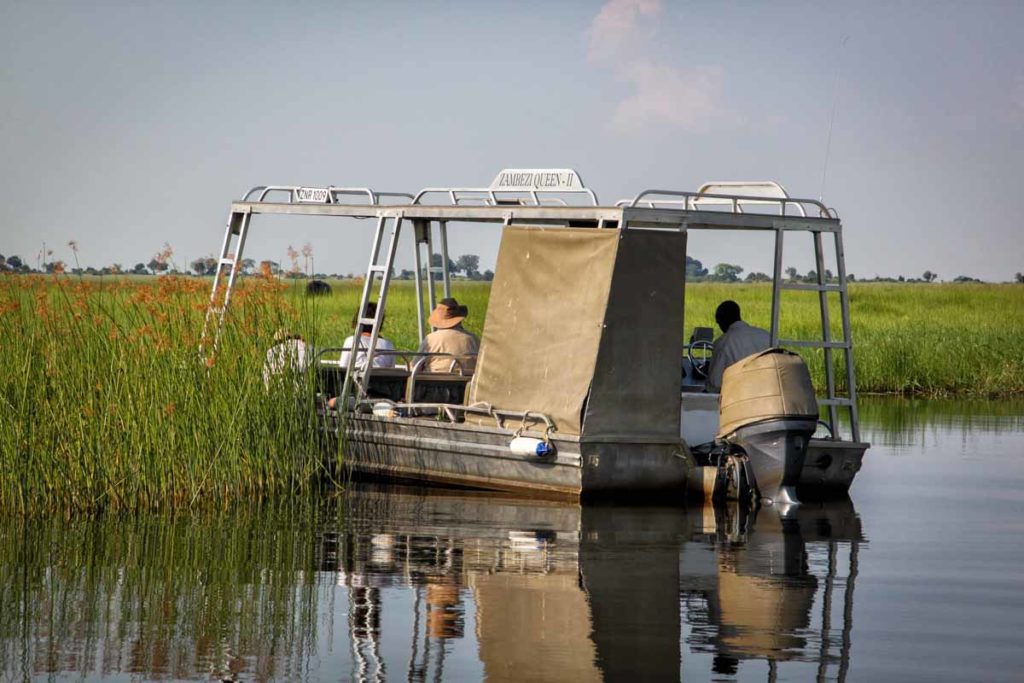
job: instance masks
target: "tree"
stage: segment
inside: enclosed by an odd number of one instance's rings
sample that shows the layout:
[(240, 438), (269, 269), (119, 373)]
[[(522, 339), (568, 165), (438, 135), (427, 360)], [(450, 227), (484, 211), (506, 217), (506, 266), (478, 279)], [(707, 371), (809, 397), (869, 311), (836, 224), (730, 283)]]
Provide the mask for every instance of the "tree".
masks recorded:
[(921, 278), (926, 282), (930, 283), (935, 281), (939, 275), (929, 270), (925, 270)]
[(190, 265), (191, 269), (195, 271), (197, 275), (201, 276), (208, 275), (215, 275), (217, 268), (217, 258), (209, 257), (195, 259)]
[(735, 282), (739, 281), (739, 275), (743, 272), (743, 268), (734, 264), (720, 263), (715, 266), (712, 274), (710, 278), (714, 281), (723, 282)]
[(246, 258), (241, 261), (242, 272), (245, 274), (251, 274), (256, 265), (255, 259), (250, 258)]
[(146, 265), (140, 262), (136, 264), (131, 272), (137, 275), (143, 275), (148, 274)]
[(745, 279), (746, 282), (769, 282), (773, 279), (766, 274), (762, 272), (749, 272)]
[(455, 263), (456, 270), (464, 272), (468, 278), (475, 279), (474, 275), (478, 274), (479, 270), (479, 257), (474, 254), (466, 254), (459, 256)]
[(794, 281), (798, 279), (798, 272), (796, 268), (791, 266), (785, 270), (788, 280)]
[(17, 271), (21, 271), (24, 266), (22, 259), (18, 255), (13, 255), (7, 259), (7, 266), (12, 270)]
[(490, 270), (485, 270), (482, 275), (482, 279), (489, 282), (494, 280), (494, 272)]
[(1015, 275), (1015, 281), (1018, 283), (1024, 283), (1024, 273), (1018, 272)]
[(162, 261), (155, 257), (146, 265), (154, 273), (162, 273), (168, 270), (168, 264), (166, 261)]
[(702, 262), (687, 255), (685, 262), (686, 276), (687, 280), (702, 278), (708, 276), (708, 270), (704, 268)]

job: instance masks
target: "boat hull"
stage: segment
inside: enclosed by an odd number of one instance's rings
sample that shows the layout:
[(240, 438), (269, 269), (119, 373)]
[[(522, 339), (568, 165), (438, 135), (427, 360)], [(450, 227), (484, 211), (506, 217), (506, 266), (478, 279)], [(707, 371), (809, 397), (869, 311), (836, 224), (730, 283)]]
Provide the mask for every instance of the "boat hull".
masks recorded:
[[(346, 420), (341, 448), (344, 468), (354, 475), (508, 492), (555, 499), (576, 499), (586, 496), (619, 496), (659, 494), (680, 499), (688, 490), (702, 495), (709, 468), (696, 466), (683, 443), (622, 443), (588, 441), (575, 436), (553, 435), (554, 455), (542, 457), (518, 455), (511, 451), (512, 430), (413, 418), (396, 418), (359, 413)], [(859, 466), (867, 444), (811, 440), (797, 493), (811, 497), (828, 497), (845, 494)], [(329, 418), (328, 430), (340, 436), (341, 424), (336, 416)]]

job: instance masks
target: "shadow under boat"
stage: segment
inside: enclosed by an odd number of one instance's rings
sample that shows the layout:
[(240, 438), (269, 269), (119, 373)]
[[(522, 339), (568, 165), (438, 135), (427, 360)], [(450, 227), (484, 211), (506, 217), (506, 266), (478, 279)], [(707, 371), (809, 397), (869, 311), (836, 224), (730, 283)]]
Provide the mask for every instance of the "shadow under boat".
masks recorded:
[[(711, 655), (706, 667), (720, 673), (733, 673), (748, 660), (766, 661), (771, 671), (788, 661), (816, 662), (820, 674), (843, 679), (849, 664), (858, 545), (865, 539), (851, 500), (807, 504), (784, 511), (765, 507), (754, 513), (736, 504), (716, 507), (640, 506), (613, 504), (580, 505), (450, 490), (358, 485), (345, 492), (347, 528), (324, 561), (339, 570), (339, 581), (354, 592), (353, 640), (380, 637), (381, 605), (379, 590), (394, 584), (411, 585), (416, 591), (410, 678), (442, 673), (446, 639), (466, 637), (464, 611), (472, 603), (479, 656), (488, 680), (669, 680), (679, 678), (682, 664), (704, 666), (697, 657)], [(355, 647), (356, 652), (373, 653), (373, 647)]]

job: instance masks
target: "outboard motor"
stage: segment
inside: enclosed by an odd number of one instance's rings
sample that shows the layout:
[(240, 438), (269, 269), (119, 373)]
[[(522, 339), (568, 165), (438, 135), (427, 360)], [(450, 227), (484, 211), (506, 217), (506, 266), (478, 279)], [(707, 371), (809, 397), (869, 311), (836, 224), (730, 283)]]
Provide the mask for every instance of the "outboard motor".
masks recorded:
[(800, 478), (809, 442), (817, 427), (818, 407), (808, 369), (799, 355), (780, 348), (771, 348), (742, 359), (725, 370), (722, 382), (718, 438), (740, 447), (746, 453), (760, 497), (781, 504), (798, 503), (795, 490)]

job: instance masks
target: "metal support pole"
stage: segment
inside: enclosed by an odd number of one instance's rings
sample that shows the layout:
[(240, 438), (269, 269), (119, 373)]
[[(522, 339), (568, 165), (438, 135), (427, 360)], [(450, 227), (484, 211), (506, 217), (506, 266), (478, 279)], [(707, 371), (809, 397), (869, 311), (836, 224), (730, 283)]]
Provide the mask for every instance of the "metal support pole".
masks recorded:
[(443, 284), (444, 298), (451, 298), (451, 285), (449, 269), (449, 258), (447, 232), (447, 221), (438, 221), (439, 233), (439, 237), (441, 244), (441, 250), (443, 266)]
[(433, 260), (434, 252), (431, 227), (430, 222), (426, 222), (425, 227), (425, 241), (428, 255), (427, 262), (427, 291), (429, 306), (428, 310), (432, 310), (437, 305), (436, 294), (434, 283), (434, 273)]
[(783, 255), (783, 243), (784, 231), (778, 227), (775, 231), (774, 265), (772, 291), (772, 303), (770, 333), (770, 342), (771, 346), (777, 346), (780, 334), (779, 333), (780, 304)]
[[(833, 402), (836, 397), (832, 350), (828, 345), (831, 341), (830, 317), (829, 312), (828, 295), (824, 288), (826, 281), (824, 270), (825, 265), (820, 231), (812, 232), (819, 289), (819, 301), (823, 340), (827, 344), (823, 349), (826, 383), (826, 397)], [(838, 437), (838, 407), (832, 403), (828, 407), (830, 429), (834, 437)]]
[(422, 343), (425, 336), (425, 324), (422, 277), (423, 277), (423, 267), (421, 253), (421, 239), (423, 235), (424, 227), (422, 221), (413, 222), (415, 227), (414, 234), (414, 257), (415, 279), (415, 292), (417, 308), (417, 320), (419, 341)]

